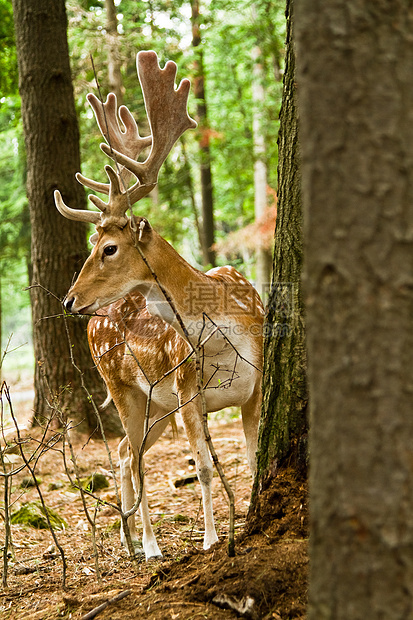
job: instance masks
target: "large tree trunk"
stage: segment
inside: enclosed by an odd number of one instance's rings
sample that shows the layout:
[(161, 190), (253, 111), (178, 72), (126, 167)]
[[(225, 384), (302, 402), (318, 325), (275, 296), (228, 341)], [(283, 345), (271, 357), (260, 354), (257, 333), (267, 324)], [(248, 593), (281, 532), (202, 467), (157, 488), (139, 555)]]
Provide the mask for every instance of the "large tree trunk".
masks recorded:
[(202, 247), (203, 261), (205, 266), (215, 266), (215, 252), (212, 248), (215, 240), (215, 229), (213, 207), (213, 184), (212, 180), (209, 132), (206, 97), (205, 94), (205, 82), (203, 56), (201, 44), (200, 27), (200, 23), (199, 0), (191, 0), (192, 18), (192, 45), (195, 50), (195, 67), (194, 94), (197, 101), (197, 121), (199, 126), (200, 136), (199, 148), (201, 180), (202, 204)]
[[(85, 228), (81, 223), (68, 221), (58, 213), (54, 205), (53, 190), (59, 187), (67, 204), (85, 208), (85, 197), (83, 189), (75, 180), (74, 175), (80, 168), (78, 125), (75, 112), (66, 32), (67, 24), (64, 0), (13, 0), (19, 71), (19, 85), (22, 101), (22, 115), (27, 155), (27, 191), (30, 209), (32, 240), (32, 284), (38, 284), (45, 288), (33, 287), (31, 292), (35, 358), (35, 414), (37, 418), (50, 416), (49, 403), (59, 394), (60, 404), (73, 421), (81, 423), (80, 430), (93, 430), (97, 426), (94, 413), (80, 384), (80, 376), (71, 363), (70, 352), (63, 318), (50, 318), (62, 314), (62, 307), (53, 295), (63, 298), (70, 286), (74, 273), (79, 271), (87, 253)], [(78, 364), (83, 371), (86, 384), (98, 401), (104, 397), (103, 385), (92, 365), (85, 332), (86, 322), (68, 319), (74, 355)]]
[[(272, 501), (271, 497), (275, 492), (280, 497), (288, 495), (290, 489), (278, 483), (277, 478), (282, 470), (290, 468), (294, 481), (301, 486), (306, 479), (307, 461), (307, 429), (306, 406), (307, 402), (304, 312), (300, 280), (302, 263), (302, 227), (295, 78), (295, 62), (292, 31), (292, 17), (293, 1), (287, 2), (286, 64), (284, 78), (282, 108), (280, 114), (277, 219), (276, 225), (273, 275), (265, 326), (263, 388), (263, 407), (261, 419), (258, 455), (258, 474), (255, 481), (249, 517), (249, 531), (259, 527), (266, 516), (278, 512), (278, 502)], [(296, 516), (300, 520), (305, 512)]]
[(306, 254), (305, 275), (311, 414), (310, 452), (311, 556), (310, 619), (359, 620), (412, 618), (413, 521), (413, 421), (412, 410), (413, 378), (413, 116), (413, 19), (409, 2), (362, 2), (355, 0), (302, 0), (297, 3), (298, 80)]

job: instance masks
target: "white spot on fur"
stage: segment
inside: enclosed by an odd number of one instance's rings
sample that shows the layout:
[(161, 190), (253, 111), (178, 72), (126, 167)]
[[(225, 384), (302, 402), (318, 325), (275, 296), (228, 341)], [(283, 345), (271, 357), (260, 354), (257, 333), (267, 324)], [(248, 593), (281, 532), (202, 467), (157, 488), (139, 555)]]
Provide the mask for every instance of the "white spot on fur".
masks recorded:
[(234, 298), (234, 301), (242, 308), (246, 311), (250, 310), (249, 309), (247, 305), (246, 305), (238, 299), (236, 298)]

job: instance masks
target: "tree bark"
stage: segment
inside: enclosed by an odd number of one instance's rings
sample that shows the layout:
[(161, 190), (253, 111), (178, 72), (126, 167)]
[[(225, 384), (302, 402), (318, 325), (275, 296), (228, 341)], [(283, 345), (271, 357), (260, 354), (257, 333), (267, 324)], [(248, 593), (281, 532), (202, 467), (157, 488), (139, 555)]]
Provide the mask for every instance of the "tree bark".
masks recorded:
[[(258, 468), (248, 520), (250, 529), (259, 528), (265, 513), (275, 512), (277, 508), (268, 498), (271, 488), (277, 485), (277, 477), (282, 469), (291, 468), (296, 482), (301, 485), (306, 479), (307, 465), (307, 425), (306, 410), (307, 400), (306, 355), (303, 300), (300, 281), (303, 255), (302, 240), (302, 220), (295, 75), (295, 56), (293, 42), (293, 1), (289, 0), (287, 6), (286, 66), (284, 76), (282, 106), (280, 114), (277, 219), (276, 223), (273, 274), (264, 329), (263, 405), (257, 458)], [(288, 491), (281, 488), (277, 492), (282, 494)]]
[[(13, 0), (19, 72), (19, 86), (22, 102), (22, 115), (27, 157), (27, 192), (30, 209), (32, 240), (31, 252), (32, 266), (32, 282), (45, 288), (33, 287), (31, 293), (35, 361), (35, 396), (34, 411), (37, 419), (50, 416), (49, 403), (58, 395), (61, 406), (70, 418), (80, 425), (79, 430), (90, 431), (96, 428), (95, 415), (80, 384), (80, 377), (71, 362), (70, 351), (63, 318), (50, 318), (62, 314), (62, 306), (54, 297), (63, 298), (70, 286), (74, 273), (79, 271), (87, 255), (86, 230), (82, 224), (67, 220), (60, 215), (54, 205), (53, 190), (59, 188), (68, 204), (85, 208), (85, 197), (83, 189), (75, 180), (74, 173), (80, 169), (79, 138), (72, 87), (66, 31), (67, 23), (64, 0)], [(89, 390), (94, 393), (98, 402), (104, 398), (104, 389), (97, 372), (92, 366), (86, 338), (86, 323), (68, 317), (75, 361), (84, 372), (84, 378)], [(114, 430), (119, 429), (118, 421), (114, 419)]]
[(297, 5), (298, 80), (306, 254), (305, 275), (311, 413), (310, 456), (311, 538), (310, 619), (359, 620), (400, 620), (412, 617), (413, 513), (413, 427), (412, 404), (413, 382), (413, 121), (413, 23), (410, 5), (405, 2), (371, 3), (354, 0), (301, 0)]
[(213, 206), (213, 184), (212, 179), (209, 130), (206, 99), (205, 92), (205, 82), (203, 56), (201, 45), (199, 0), (191, 0), (192, 18), (192, 45), (195, 50), (195, 67), (194, 94), (197, 101), (197, 119), (200, 135), (199, 149), (200, 159), (201, 186), (202, 200), (202, 247), (203, 261), (205, 266), (215, 266), (215, 252), (212, 248), (215, 240), (215, 230)]

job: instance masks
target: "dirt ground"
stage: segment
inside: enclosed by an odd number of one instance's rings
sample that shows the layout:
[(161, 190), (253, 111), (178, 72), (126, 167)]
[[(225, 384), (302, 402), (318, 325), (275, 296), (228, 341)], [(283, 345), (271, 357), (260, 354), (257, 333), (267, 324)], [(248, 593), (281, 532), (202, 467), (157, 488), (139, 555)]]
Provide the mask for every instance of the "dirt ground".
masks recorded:
[[(244, 527), (250, 497), (251, 483), (240, 420), (229, 413), (224, 416), (211, 416), (210, 429), (219, 457), (235, 494), (236, 530), (237, 536), (235, 558), (227, 555), (228, 519), (228, 501), (218, 479), (214, 479), (214, 508), (220, 542), (207, 552), (202, 551), (203, 519), (199, 483), (193, 482), (176, 487), (175, 482), (195, 472), (190, 450), (181, 426), (177, 440), (169, 429), (146, 457), (146, 481), (152, 520), (164, 558), (147, 562), (140, 558), (134, 567), (120, 543), (118, 515), (116, 509), (103, 505), (98, 506), (97, 524), (100, 582), (95, 567), (90, 530), (78, 492), (70, 486), (59, 451), (48, 451), (38, 462), (36, 473), (46, 504), (66, 520), (67, 528), (55, 532), (68, 562), (66, 588), (62, 589), (62, 563), (49, 532), (21, 525), (12, 525), (13, 554), (9, 561), (8, 587), (0, 590), (0, 619), (41, 620), (62, 618), (79, 620), (95, 608), (123, 592), (129, 592), (124, 598), (108, 605), (97, 617), (106, 620), (141, 618), (183, 620), (192, 618), (229, 619), (239, 617), (280, 620), (305, 618), (307, 578), (306, 490), (286, 471), (263, 496), (261, 509), (270, 508), (261, 528), (247, 536)], [(114, 484), (109, 472), (109, 460), (103, 442), (92, 439), (76, 438), (76, 458), (83, 477), (95, 472), (106, 474), (111, 485), (97, 494), (104, 501), (115, 502)], [(21, 482), (28, 474), (24, 471), (14, 477), (12, 483), (12, 513), (25, 502), (38, 499), (36, 488), (21, 489)], [(117, 440), (112, 440), (110, 446), (118, 480)], [(10, 455), (13, 468), (22, 462), (20, 455)], [(87, 500), (93, 514), (97, 501)], [(2, 517), (0, 540), (3, 546), (4, 526)]]

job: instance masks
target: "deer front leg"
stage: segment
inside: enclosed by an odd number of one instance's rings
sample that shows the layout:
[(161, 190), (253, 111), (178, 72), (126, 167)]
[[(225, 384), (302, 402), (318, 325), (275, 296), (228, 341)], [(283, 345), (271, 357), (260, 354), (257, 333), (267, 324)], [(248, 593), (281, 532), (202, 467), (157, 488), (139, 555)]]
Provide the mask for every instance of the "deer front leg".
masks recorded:
[[(139, 460), (139, 451), (142, 444), (143, 436), (143, 425), (136, 419), (128, 419), (125, 424), (130, 446), (130, 458), (131, 478), (136, 497), (138, 496), (140, 485)], [(143, 532), (142, 541), (143, 548), (147, 560), (154, 557), (162, 557), (162, 554), (157, 543), (151, 522), (145, 487), (143, 484), (140, 508), (140, 513), (142, 521)], [(145, 452), (150, 449), (164, 431), (170, 420), (167, 418), (160, 420), (154, 425), (147, 438), (145, 445)], [(150, 421), (152, 425), (157, 418), (164, 418), (165, 411), (152, 404), (152, 415)]]
[[(199, 406), (195, 402), (182, 406), (181, 413), (187, 435), (193, 454), (196, 464), (196, 468), (197, 476), (201, 486), (202, 499), (203, 503), (205, 529), (203, 549), (208, 550), (218, 539), (214, 522), (212, 499), (212, 493), (213, 465), (206, 440), (202, 421), (202, 417)], [(183, 398), (182, 403), (187, 402)]]
[[(121, 415), (122, 422), (127, 436), (120, 442), (119, 449), (121, 476), (122, 500), (122, 510), (125, 512), (131, 509), (135, 502), (138, 495), (140, 486), (139, 464), (139, 451), (142, 444), (143, 434), (143, 417), (146, 405), (146, 399), (140, 391), (124, 390), (115, 403)], [(146, 559), (153, 557), (158, 557), (162, 555), (156, 541), (155, 535), (151, 524), (145, 486), (143, 486), (140, 508), (143, 529), (142, 544)], [(168, 418), (158, 421), (150, 432), (145, 445), (145, 452), (153, 445), (165, 429), (169, 422)], [(134, 514), (128, 520), (133, 545), (139, 545), (139, 539), (137, 535)], [(153, 412), (151, 423), (164, 416), (165, 412), (153, 404), (152, 408)], [(121, 534), (121, 541), (124, 546), (126, 544), (125, 535), (122, 527)]]

